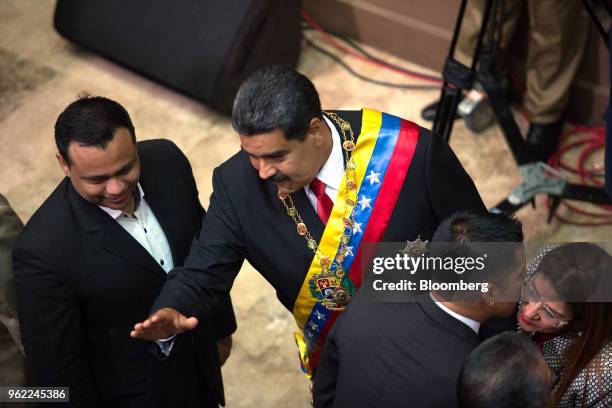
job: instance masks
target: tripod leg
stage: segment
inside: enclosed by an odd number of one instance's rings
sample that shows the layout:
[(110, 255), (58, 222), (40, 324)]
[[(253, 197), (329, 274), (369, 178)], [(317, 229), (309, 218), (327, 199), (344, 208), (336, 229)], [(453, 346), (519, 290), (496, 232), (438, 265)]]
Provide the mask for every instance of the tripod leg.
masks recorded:
[(528, 148), (517, 125), (508, 101), (505, 94), (496, 77), (496, 74), (488, 69), (479, 71), (478, 79), (488, 97), (492, 109), (508, 144), (516, 162), (520, 165), (536, 161)]
[[(595, 25), (603, 40), (607, 48), (609, 49), (609, 42), (608, 35), (601, 22), (598, 18), (588, 0), (581, 0), (587, 12)], [(609, 6), (605, 0), (603, 2), (605, 7), (608, 12), (608, 14), (612, 16)]]
[(485, 11), (474, 54), (470, 68), (458, 62), (454, 58), (454, 54), (465, 11), (467, 0), (462, 0), (455, 26), (448, 54), (443, 71), (444, 83), (438, 108), (432, 130), (440, 135), (447, 141), (449, 141), (455, 116), (461, 95), (464, 89), (471, 89), (473, 85), (477, 63), (484, 36), (485, 36), (493, 5), (496, 0), (487, 0)]

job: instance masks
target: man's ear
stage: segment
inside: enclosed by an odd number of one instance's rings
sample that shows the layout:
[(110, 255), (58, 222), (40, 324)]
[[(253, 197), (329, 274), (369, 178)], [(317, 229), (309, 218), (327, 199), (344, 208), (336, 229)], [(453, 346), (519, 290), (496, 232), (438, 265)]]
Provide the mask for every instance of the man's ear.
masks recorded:
[(316, 146), (322, 145), (325, 135), (325, 131), (326, 125), (322, 119), (317, 117), (313, 117), (310, 122), (308, 132), (313, 139)]
[(492, 283), (489, 282), (487, 286), (487, 290), (486, 292), (482, 292), (482, 299), (484, 303), (488, 306), (492, 306), (494, 305), (496, 301), (497, 291), (497, 286)]
[(59, 152), (56, 152), (56, 158), (60, 167), (64, 173), (67, 177), (70, 177), (71, 173), (69, 164), (67, 163)]

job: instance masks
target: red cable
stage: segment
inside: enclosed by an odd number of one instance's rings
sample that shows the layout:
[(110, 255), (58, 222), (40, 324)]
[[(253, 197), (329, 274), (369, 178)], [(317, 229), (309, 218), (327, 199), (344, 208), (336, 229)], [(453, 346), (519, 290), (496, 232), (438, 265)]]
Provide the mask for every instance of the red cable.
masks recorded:
[[(604, 184), (600, 179), (603, 170), (600, 165), (596, 168), (586, 168), (586, 163), (593, 154), (605, 146), (605, 130), (602, 128), (590, 128), (578, 125), (575, 128), (564, 133), (563, 139), (566, 140), (570, 137), (580, 133), (590, 133), (591, 136), (572, 141), (560, 146), (556, 153), (549, 159), (549, 165), (555, 168), (563, 169), (579, 176), (582, 183), (586, 185), (592, 185), (600, 187)], [(595, 212), (582, 209), (573, 204), (569, 203), (566, 199), (560, 203), (571, 212), (593, 219), (586, 221), (576, 221), (556, 213), (554, 217), (563, 223), (576, 226), (588, 226), (590, 227), (608, 225), (612, 225), (612, 205), (595, 204), (605, 212)], [(578, 162), (577, 166), (572, 166), (563, 160), (563, 155), (569, 151), (581, 147), (582, 147), (578, 158)], [(550, 197), (547, 201), (547, 205), (550, 210), (551, 204)]]
[(555, 218), (562, 222), (562, 223), (575, 226), (588, 226), (592, 227), (599, 226), (612, 225), (612, 220), (602, 221), (583, 221), (585, 222), (579, 221), (574, 221), (567, 218), (558, 214), (555, 214)]
[(379, 61), (374, 60), (351, 49), (343, 45), (337, 41), (316, 22), (306, 10), (302, 10), (301, 14), (307, 24), (322, 35), (326, 41), (335, 47), (351, 56), (361, 60), (383, 68), (409, 77), (416, 78), (438, 84), (443, 84), (442, 80), (429, 75), (417, 73), (409, 70), (391, 66)]
[(589, 170), (585, 169), (585, 164), (589, 156), (594, 152), (602, 148), (603, 148), (603, 144), (596, 143), (588, 146), (581, 152), (579, 159), (579, 166), (581, 177), (582, 182), (586, 184), (587, 180), (591, 181), (592, 184), (601, 187), (606, 184), (592, 175), (595, 174), (594, 170)]
[(569, 151), (584, 144), (589, 143), (595, 142), (598, 140), (595, 138), (585, 138), (568, 143), (560, 147), (559, 148), (553, 157), (549, 160), (549, 164), (554, 167), (563, 169), (571, 172), (577, 174), (581, 172), (581, 170), (578, 165), (575, 167), (562, 160), (562, 156)]
[(585, 210), (575, 206), (575, 205), (571, 204), (567, 202), (563, 204), (573, 211), (581, 215), (596, 217), (611, 218), (612, 220), (612, 214), (598, 213), (590, 211)]

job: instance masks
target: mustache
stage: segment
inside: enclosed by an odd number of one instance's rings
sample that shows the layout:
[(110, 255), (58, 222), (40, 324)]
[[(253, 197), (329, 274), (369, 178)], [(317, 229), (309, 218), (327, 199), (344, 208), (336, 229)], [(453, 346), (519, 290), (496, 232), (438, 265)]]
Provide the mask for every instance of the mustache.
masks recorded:
[(270, 181), (274, 183), (280, 183), (289, 180), (289, 178), (287, 175), (280, 173), (276, 173), (274, 176), (270, 177)]

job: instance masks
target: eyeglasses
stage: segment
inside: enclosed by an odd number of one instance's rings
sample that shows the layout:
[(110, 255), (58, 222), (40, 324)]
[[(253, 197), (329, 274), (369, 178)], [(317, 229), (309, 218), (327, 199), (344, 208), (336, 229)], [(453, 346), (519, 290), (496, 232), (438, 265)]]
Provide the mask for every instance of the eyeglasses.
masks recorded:
[(534, 304), (536, 308), (536, 312), (543, 311), (540, 315), (542, 319), (550, 323), (554, 328), (561, 328), (568, 324), (568, 320), (556, 312), (547, 305), (541, 301), (542, 297), (538, 292), (535, 286), (533, 278), (526, 280), (522, 288), (521, 297), (524, 303)]

